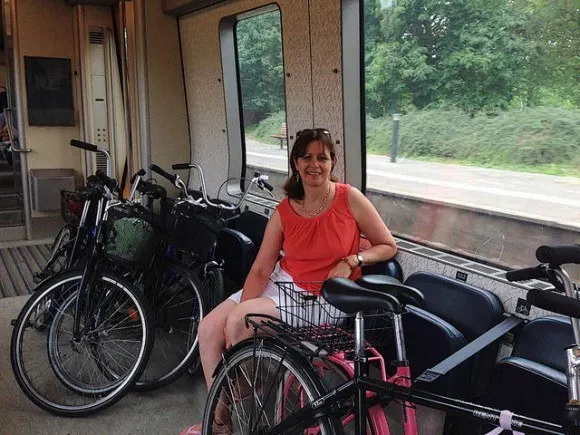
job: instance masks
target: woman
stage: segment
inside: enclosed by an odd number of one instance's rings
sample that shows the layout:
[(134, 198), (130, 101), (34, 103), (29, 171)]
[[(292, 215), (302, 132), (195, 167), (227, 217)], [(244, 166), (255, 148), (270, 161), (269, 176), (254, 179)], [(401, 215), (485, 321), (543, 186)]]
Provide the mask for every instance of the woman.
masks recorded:
[[(356, 279), (361, 275), (360, 266), (391, 259), (397, 251), (394, 239), (371, 202), (356, 188), (338, 182), (332, 171), (336, 163), (336, 154), (330, 133), (324, 129), (307, 129), (298, 132), (290, 157), (291, 176), (284, 186), (286, 198), (282, 200), (269, 220), (259, 252), (241, 290), (220, 304), (201, 321), (199, 328), (199, 343), (202, 367), (208, 388), (212, 385), (214, 371), (220, 361), (223, 350), (253, 335), (253, 330), (246, 328), (244, 318), (248, 313), (261, 313), (281, 318), (277, 307), (279, 296), (275, 281), (321, 282), (328, 278), (341, 277)], [(225, 414), (221, 422), (216, 414), (215, 433), (231, 433), (231, 424)], [(372, 245), (363, 252), (359, 252), (361, 231)], [(197, 424), (181, 433), (190, 435), (201, 434), (201, 425)], [(316, 293), (320, 293), (320, 285), (301, 284), (304, 289)], [(285, 255), (277, 262), (282, 249)]]

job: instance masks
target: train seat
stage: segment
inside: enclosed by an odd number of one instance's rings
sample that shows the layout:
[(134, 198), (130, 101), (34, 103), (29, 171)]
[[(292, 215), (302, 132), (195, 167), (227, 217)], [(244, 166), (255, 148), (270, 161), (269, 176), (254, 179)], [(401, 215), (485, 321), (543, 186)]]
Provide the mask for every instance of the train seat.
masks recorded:
[[(407, 354), (411, 369), (413, 380), (425, 371), (451, 355), (466, 345), (467, 341), (463, 334), (451, 324), (430, 312), (414, 306), (407, 306), (407, 312), (403, 317), (403, 324)], [(447, 396), (459, 398), (466, 398), (468, 394), (469, 374), (466, 361), (454, 370), (431, 383), (417, 383), (416, 386), (420, 389)]]
[(500, 409), (506, 409), (519, 414), (559, 424), (563, 424), (564, 405), (567, 401), (566, 358), (564, 349), (575, 342), (571, 324), (568, 318), (553, 315), (534, 319), (524, 326), (515, 337), (515, 345), (511, 355), (499, 361), (492, 370), (492, 381), (488, 393), (483, 400), (483, 404)]
[[(483, 334), (503, 320), (504, 308), (498, 297), (493, 293), (441, 275), (427, 272), (417, 272), (407, 278), (405, 284), (416, 288), (424, 294), (426, 305), (425, 309), (454, 326), (465, 338), (468, 343)], [(483, 395), (488, 385), (499, 347), (499, 340), (485, 348), (453, 370), (449, 374), (453, 376), (464, 377), (463, 371), (468, 371), (470, 374), (467, 385), (467, 398), (474, 399)], [(410, 346), (422, 344), (410, 344)]]
[[(454, 326), (445, 320), (426, 310), (415, 306), (407, 306), (407, 312), (403, 316), (403, 324), (407, 355), (414, 378), (454, 353), (466, 345), (467, 341), (462, 333)], [(420, 384), (419, 387), (433, 393), (460, 398), (465, 398), (468, 392), (467, 387), (469, 383), (469, 373), (464, 362), (452, 373), (442, 376), (434, 382), (429, 384)], [(379, 274), (391, 276), (401, 281), (403, 280), (403, 271), (396, 259), (363, 267), (363, 275)], [(393, 337), (389, 337), (385, 343), (378, 349), (387, 361), (394, 361), (396, 356)]]
[(224, 273), (230, 282), (230, 291), (225, 293), (231, 293), (231, 291), (240, 289), (254, 261), (262, 241), (264, 232), (268, 221), (267, 217), (247, 209), (239, 215), (232, 227), (223, 229), (218, 235), (216, 254), (216, 261), (223, 262)]

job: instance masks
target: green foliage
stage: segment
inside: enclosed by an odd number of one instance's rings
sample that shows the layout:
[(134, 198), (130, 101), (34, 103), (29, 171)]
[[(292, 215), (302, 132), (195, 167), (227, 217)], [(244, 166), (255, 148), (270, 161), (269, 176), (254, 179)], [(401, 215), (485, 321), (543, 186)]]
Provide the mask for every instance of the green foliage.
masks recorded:
[[(580, 176), (580, 109), (570, 110), (546, 107), (539, 107), (523, 110), (513, 110), (503, 111), (497, 116), (488, 116), (481, 114), (471, 116), (458, 109), (439, 109), (416, 111), (411, 111), (400, 120), (398, 155), (410, 158), (452, 162), (488, 167), (502, 168), (554, 174)], [(392, 142), (392, 117), (378, 118), (368, 117), (367, 122), (367, 148), (369, 153), (390, 155)]]
[(280, 111), (259, 122), (257, 125), (245, 126), (245, 133), (246, 135), (261, 143), (274, 144), (279, 145), (279, 140), (273, 138), (269, 135), (275, 134), (279, 134), (281, 125), (282, 123), (286, 122), (286, 116), (284, 111)]
[(382, 28), (384, 40), (377, 43), (373, 49), (373, 61), (367, 66), (367, 110), (374, 116), (395, 111), (405, 111), (411, 104), (418, 109), (433, 104), (449, 103), (455, 105), (472, 114), (480, 110), (491, 112), (507, 108), (514, 97), (529, 67), (538, 56), (537, 44), (526, 37), (525, 20), (524, 14), (513, 6), (509, 0), (471, 0), (450, 2), (443, 0), (399, 0), (396, 6), (386, 10), (383, 15)]
[(242, 20), (236, 26), (237, 47), (239, 67), (239, 76), (241, 87), (243, 109), (245, 113), (251, 113), (259, 119), (263, 118), (274, 112), (284, 109), (284, 85), (280, 15), (279, 11), (274, 11)]

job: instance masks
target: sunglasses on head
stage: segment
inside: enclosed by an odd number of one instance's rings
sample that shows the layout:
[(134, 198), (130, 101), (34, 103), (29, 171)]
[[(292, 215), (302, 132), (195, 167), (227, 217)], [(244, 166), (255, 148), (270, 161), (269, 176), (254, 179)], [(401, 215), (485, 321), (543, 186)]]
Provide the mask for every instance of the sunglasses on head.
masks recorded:
[(330, 139), (331, 135), (329, 131), (329, 130), (321, 128), (318, 128), (314, 129), (303, 129), (297, 132), (296, 134), (296, 138), (298, 138), (302, 136), (303, 135), (307, 135), (318, 136), (327, 135)]

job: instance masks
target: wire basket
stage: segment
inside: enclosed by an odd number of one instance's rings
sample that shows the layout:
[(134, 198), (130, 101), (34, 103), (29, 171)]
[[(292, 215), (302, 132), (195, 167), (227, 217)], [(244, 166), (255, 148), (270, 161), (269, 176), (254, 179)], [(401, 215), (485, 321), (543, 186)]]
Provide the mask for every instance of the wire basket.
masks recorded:
[(158, 250), (162, 239), (161, 222), (160, 218), (139, 204), (122, 204), (108, 210), (106, 226), (105, 253), (109, 258), (129, 265), (140, 266), (148, 265)]
[(78, 192), (72, 191), (60, 190), (61, 200), (61, 215), (65, 223), (77, 226), (81, 218), (85, 201), (85, 197)]
[[(340, 352), (348, 352), (354, 350), (354, 315), (344, 313), (331, 305), (323, 297), (301, 289), (317, 283), (276, 282), (279, 293), (279, 303), (280, 319), (262, 319), (258, 316), (248, 319), (255, 327), (270, 335), (274, 335), (280, 340), (305, 355), (321, 357), (327, 356)], [(376, 311), (364, 313), (365, 335), (365, 343), (367, 347), (379, 347), (384, 344), (393, 333), (392, 323), (388, 313)]]
[(203, 260), (208, 259), (214, 248), (217, 242), (217, 236), (220, 230), (225, 227), (225, 221), (210, 210), (201, 206), (194, 205), (187, 202), (176, 203), (166, 218), (165, 239), (167, 243), (171, 245), (176, 249), (200, 256)]

